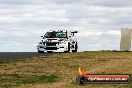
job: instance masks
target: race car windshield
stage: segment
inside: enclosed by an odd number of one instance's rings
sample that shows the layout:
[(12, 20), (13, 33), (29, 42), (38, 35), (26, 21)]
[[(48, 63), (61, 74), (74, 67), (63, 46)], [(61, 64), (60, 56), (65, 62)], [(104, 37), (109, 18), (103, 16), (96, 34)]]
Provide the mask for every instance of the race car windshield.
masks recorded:
[(47, 32), (45, 35), (46, 38), (66, 38), (66, 32), (58, 32), (52, 31), (54, 32)]

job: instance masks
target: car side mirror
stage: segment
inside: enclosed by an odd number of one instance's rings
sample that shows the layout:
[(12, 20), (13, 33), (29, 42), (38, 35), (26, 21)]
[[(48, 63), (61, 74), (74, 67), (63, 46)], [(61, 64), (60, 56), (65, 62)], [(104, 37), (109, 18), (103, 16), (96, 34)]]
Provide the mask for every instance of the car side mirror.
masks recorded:
[(78, 31), (73, 31), (70, 33), (78, 33)]

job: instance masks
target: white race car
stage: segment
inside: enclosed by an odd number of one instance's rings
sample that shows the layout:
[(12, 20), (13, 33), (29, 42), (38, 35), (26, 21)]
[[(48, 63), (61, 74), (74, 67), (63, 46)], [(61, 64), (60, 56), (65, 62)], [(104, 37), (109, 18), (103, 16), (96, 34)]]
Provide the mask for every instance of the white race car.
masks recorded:
[(77, 33), (77, 31), (71, 31), (73, 32), (69, 31), (70, 32), (62, 30), (57, 30), (59, 31), (51, 31), (45, 32), (47, 33), (43, 36), (41, 36), (42, 38), (41, 42), (39, 42), (39, 46), (38, 44), (37, 49), (39, 53), (50, 52), (77, 52), (78, 47), (77, 40), (74, 36), (75, 33)]

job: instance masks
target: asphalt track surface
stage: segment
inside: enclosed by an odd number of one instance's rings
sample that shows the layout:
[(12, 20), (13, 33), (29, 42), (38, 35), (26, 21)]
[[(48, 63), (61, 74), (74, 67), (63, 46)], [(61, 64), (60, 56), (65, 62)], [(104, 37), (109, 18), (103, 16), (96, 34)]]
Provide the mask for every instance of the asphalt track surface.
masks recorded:
[(12, 60), (10, 61), (16, 60), (29, 58), (42, 56), (53, 55), (51, 54), (45, 53), (41, 53), (41, 54), (37, 52), (0, 52), (0, 62), (4, 62), (8, 61)]

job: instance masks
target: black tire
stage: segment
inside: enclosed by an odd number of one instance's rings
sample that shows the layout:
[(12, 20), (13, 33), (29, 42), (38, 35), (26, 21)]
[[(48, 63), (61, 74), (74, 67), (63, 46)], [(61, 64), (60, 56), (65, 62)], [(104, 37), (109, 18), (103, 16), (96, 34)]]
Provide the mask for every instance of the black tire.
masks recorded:
[(47, 51), (48, 53), (52, 53), (52, 51)]
[(44, 53), (44, 51), (38, 51), (38, 53)]
[(72, 52), (77, 52), (78, 46), (76, 42), (75, 46), (75, 50), (72, 50)]
[(63, 52), (66, 52), (64, 53), (70, 52), (70, 43), (68, 43), (68, 50)]

